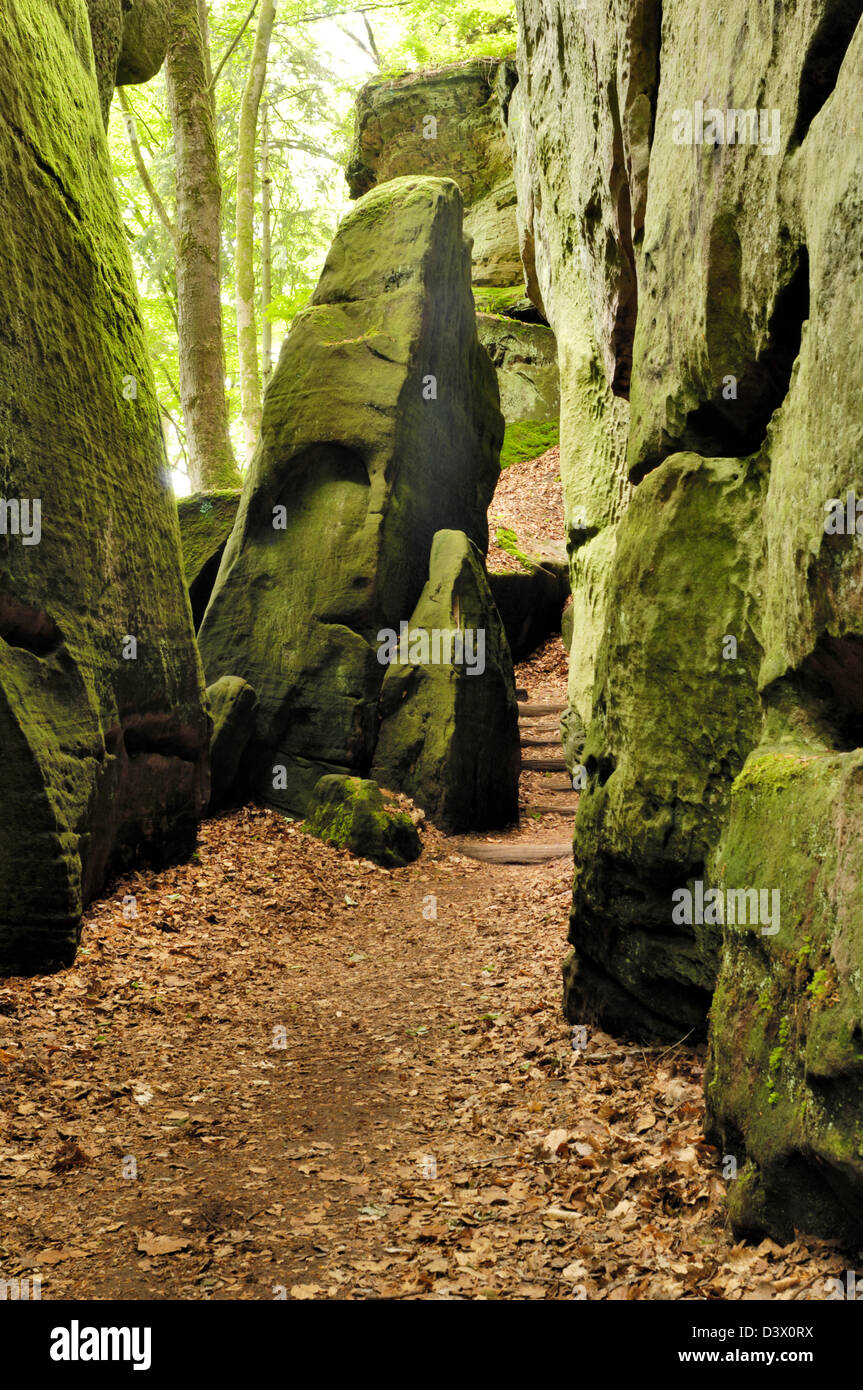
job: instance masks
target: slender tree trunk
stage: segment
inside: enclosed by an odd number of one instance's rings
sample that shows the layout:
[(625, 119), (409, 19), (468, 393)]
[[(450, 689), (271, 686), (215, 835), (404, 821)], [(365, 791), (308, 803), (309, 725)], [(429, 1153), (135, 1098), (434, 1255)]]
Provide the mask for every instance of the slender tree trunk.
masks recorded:
[(251, 63), (241, 103), (239, 120), (236, 204), (236, 233), (235, 258), (236, 302), (242, 414), (247, 459), (251, 457), (257, 441), (261, 420), (261, 382), (258, 360), (258, 344), (255, 316), (254, 239), (254, 204), (256, 139), (258, 112), (265, 79), (268, 53), (276, 12), (276, 0), (262, 0), (256, 32)]
[(265, 100), (262, 108), (261, 131), (261, 170), (262, 236), (261, 241), (262, 263), (261, 295), (262, 311), (262, 369), (263, 391), (268, 386), (272, 370), (272, 324), (266, 312), (272, 298), (271, 212), (271, 191), (269, 165), (269, 131), (268, 108)]
[(170, 39), (166, 67), (166, 84), (175, 144), (176, 184), (176, 272), (179, 310), (180, 394), (186, 428), (190, 479), (196, 491), (237, 486), (239, 477), (228, 430), (220, 288), (220, 227), (221, 193), (212, 96), (208, 86), (206, 57), (201, 33), (198, 0), (173, 0)]
[(211, 60), (209, 25), (209, 7), (208, 0), (197, 0), (199, 23), (203, 49), (205, 74), (208, 86), (213, 87), (213, 74)]

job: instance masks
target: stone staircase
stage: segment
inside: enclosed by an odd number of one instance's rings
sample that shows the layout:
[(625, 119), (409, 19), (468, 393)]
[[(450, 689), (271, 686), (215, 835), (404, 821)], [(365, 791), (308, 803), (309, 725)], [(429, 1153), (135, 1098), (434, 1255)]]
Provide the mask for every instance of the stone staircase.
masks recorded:
[[(522, 781), (520, 817), (561, 816), (574, 817), (578, 802), (578, 794), (573, 788), (567, 770), (560, 739), (559, 715), (566, 709), (565, 703), (533, 703), (519, 699), (519, 724), (522, 751), (521, 774), (560, 774), (553, 780), (543, 776), (540, 790), (532, 785), (526, 787)], [(535, 864), (571, 855), (571, 821), (565, 838), (535, 840), (514, 835), (505, 840), (465, 840), (460, 843), (458, 851), (471, 858), (499, 864)], [(545, 756), (534, 755), (533, 749), (540, 750)]]

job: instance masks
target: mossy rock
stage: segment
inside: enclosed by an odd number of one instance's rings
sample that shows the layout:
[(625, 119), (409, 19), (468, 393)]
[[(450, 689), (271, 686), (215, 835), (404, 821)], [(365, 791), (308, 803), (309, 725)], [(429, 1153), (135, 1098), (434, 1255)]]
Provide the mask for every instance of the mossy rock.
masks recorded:
[[(579, 761), (587, 767), (588, 783), (579, 800), (574, 839), (575, 876), (570, 935), (590, 981), (589, 994), (566, 996), (567, 1015), (585, 1022), (587, 1008), (596, 1009), (604, 1027), (625, 1027), (621, 996), (632, 996), (632, 1029), (638, 1036), (671, 1041), (689, 1030), (704, 1037), (721, 944), (719, 930), (674, 925), (672, 891), (703, 875), (705, 861), (721, 837), (733, 781), (760, 736), (761, 712), (757, 683), (761, 658), (757, 597), (761, 558), (760, 512), (763, 482), (759, 471), (735, 460), (705, 460), (682, 454), (669, 458), (640, 485), (619, 527), (595, 687), (595, 714)], [(608, 982), (608, 1014), (602, 1010), (600, 980)], [(726, 660), (727, 636), (735, 637), (736, 656)], [(681, 623), (680, 612), (697, 613), (697, 624)]]
[(459, 184), (465, 204), (465, 231), (472, 241), (473, 282), (484, 287), (517, 286), (522, 278), (512, 161), (499, 114), (496, 82), (504, 61), (479, 59), (387, 78), (375, 78), (362, 89), (357, 98), (354, 140), (346, 174), (352, 197), (358, 197), (394, 178), (420, 175), (452, 178)]
[[(379, 706), (381, 726), (371, 771), (381, 783), (411, 796), (444, 831), (500, 827), (517, 819), (520, 748), (512, 658), (500, 618), (489, 589), (479, 551), (462, 532), (443, 531), (434, 536), (428, 580), (406, 629), (407, 661), (400, 651), (384, 676)], [(421, 640), (411, 660), (411, 633), (452, 633), (458, 629), (472, 662), (441, 658), (437, 663), (424, 657)], [(482, 639), (482, 670), (478, 659)]]
[(735, 1231), (744, 1235), (768, 1234), (779, 1241), (793, 1240), (795, 1231), (856, 1245), (863, 1239), (863, 752), (839, 753), (809, 744), (796, 747), (784, 745), (756, 749), (735, 781), (727, 830), (709, 866), (710, 881), (725, 888), (778, 893), (779, 920), (737, 922), (724, 925), (721, 967), (711, 1012), (710, 1047), (705, 1083), (709, 1140), (738, 1161), (739, 1178), (729, 1185), (729, 1214)]
[(183, 557), (184, 574), (190, 598), (195, 629), (199, 628), (213, 589), (224, 549), (236, 518), (241, 492), (237, 489), (194, 494), (178, 500), (177, 504)]
[[(191, 852), (206, 795), (209, 730), (202, 676), (182, 574), (176, 509), (166, 465), (157, 399), (144, 341), (131, 260), (116, 195), (96, 80), (88, 8), (83, 0), (54, 4), (6, 0), (0, 25), (0, 62), (4, 84), (4, 120), (0, 126), (0, 453), (4, 461), (4, 497), (40, 500), (42, 532), (37, 545), (10, 534), (0, 540), (0, 729), (7, 785), (0, 815), (0, 971), (37, 970), (68, 962), (75, 954), (81, 910), (108, 880), (143, 855), (159, 863)], [(107, 14), (105, 43), (117, 42)]]
[(513, 661), (519, 662), (527, 658), (551, 635), (560, 631), (562, 607), (569, 588), (561, 583), (561, 577), (538, 564), (520, 573), (488, 573), (488, 583), (496, 607), (500, 616)]
[(389, 868), (401, 867), (417, 859), (422, 851), (418, 833), (409, 815), (386, 805), (380, 788), (376, 781), (343, 775), (326, 775), (317, 781), (308, 806), (307, 817), (301, 829), (335, 846)]
[(423, 591), (435, 532), (455, 526), (467, 533), (483, 555), (487, 548), (487, 510), (496, 484), (503, 427), (494, 369), (477, 339), (459, 189), (451, 180), (405, 177), (374, 188), (343, 218), (311, 302), (293, 320), (264, 403), (261, 441), (246, 478), (239, 509), (198, 638), (209, 681), (238, 674), (255, 689), (261, 702), (248, 766), (255, 795), (282, 810), (301, 814), (318, 778), (328, 772), (363, 774), (370, 768), (378, 727), (377, 706), (384, 670), (377, 658), (377, 632), (406, 620)]
[(478, 337), (489, 355), (497, 373), (502, 412), (507, 423), (558, 420), (560, 411), (560, 387), (556, 343), (553, 332), (546, 326), (479, 312), (477, 316)]
[(240, 677), (224, 676), (206, 689), (213, 721), (213, 731), (210, 748), (211, 789), (209, 807), (212, 812), (243, 798), (244, 780), (241, 775), (243, 759), (247, 748), (254, 735), (258, 702), (256, 692)]
[(512, 286), (484, 286), (474, 285), (473, 293), (476, 310), (478, 314), (494, 315), (528, 323), (543, 323), (542, 318), (532, 301), (527, 297), (523, 283)]
[(505, 431), (500, 457), (500, 468), (504, 469), (515, 463), (535, 459), (560, 443), (560, 419), (551, 420), (526, 420), (508, 424)]

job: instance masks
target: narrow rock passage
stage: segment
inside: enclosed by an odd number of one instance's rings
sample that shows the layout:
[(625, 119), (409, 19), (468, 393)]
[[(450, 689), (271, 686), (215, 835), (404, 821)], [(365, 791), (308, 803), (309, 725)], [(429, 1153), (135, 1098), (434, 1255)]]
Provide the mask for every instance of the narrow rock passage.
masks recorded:
[[(247, 808), (203, 825), (197, 862), (128, 879), (88, 912), (76, 966), (52, 977), (8, 980), (0, 988), (0, 1268), (6, 1276), (41, 1274), (43, 1298), (271, 1299), (276, 1298), (824, 1298), (824, 1278), (846, 1269), (846, 1257), (817, 1244), (734, 1246), (723, 1231), (721, 1161), (702, 1141), (701, 1055), (685, 1047), (643, 1050), (591, 1030), (571, 1032), (560, 1014), (560, 973), (570, 896), (570, 856), (537, 864), (480, 863), (427, 827), (423, 857), (407, 869), (387, 871), (321, 844), (275, 813)], [(547, 839), (549, 818), (525, 818), (508, 839), (524, 847)]]

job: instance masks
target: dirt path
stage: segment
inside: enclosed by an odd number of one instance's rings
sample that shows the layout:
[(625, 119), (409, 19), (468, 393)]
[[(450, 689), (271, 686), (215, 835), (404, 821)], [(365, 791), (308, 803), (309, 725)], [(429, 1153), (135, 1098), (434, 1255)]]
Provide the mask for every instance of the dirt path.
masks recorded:
[[(701, 1058), (686, 1048), (648, 1053), (588, 1030), (585, 1049), (576, 1051), (560, 1011), (560, 963), (565, 944), (571, 870), (570, 856), (533, 865), (480, 864), (428, 829), (420, 862), (391, 873), (321, 845), (275, 813), (249, 809), (204, 824), (196, 863), (128, 879), (88, 912), (77, 965), (53, 977), (0, 983), (0, 1279), (41, 1275), (43, 1298), (657, 1298), (824, 1297), (824, 1277), (846, 1267), (841, 1255), (816, 1245), (733, 1247), (723, 1232), (718, 1158), (701, 1141)], [(519, 672), (537, 699), (559, 688), (560, 653), (551, 649)], [(571, 818), (527, 816), (511, 836), (525, 842), (569, 838)], [(559, 776), (531, 772), (543, 790)]]

